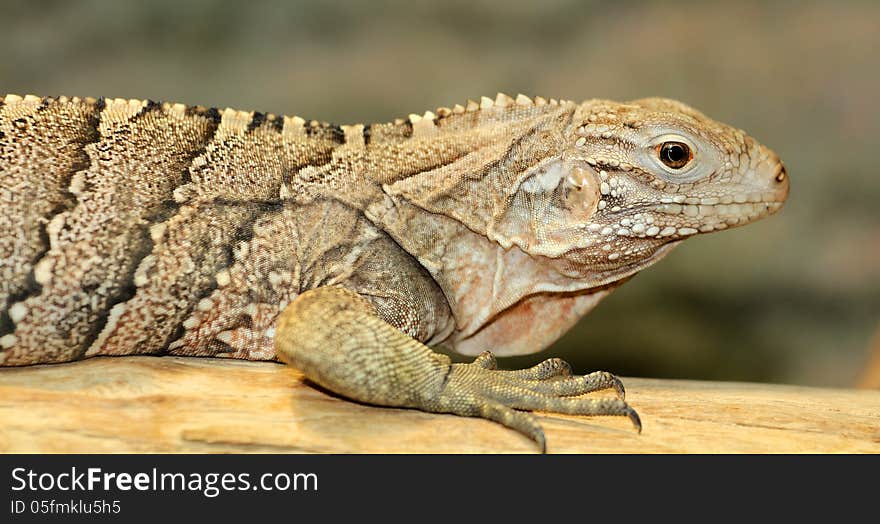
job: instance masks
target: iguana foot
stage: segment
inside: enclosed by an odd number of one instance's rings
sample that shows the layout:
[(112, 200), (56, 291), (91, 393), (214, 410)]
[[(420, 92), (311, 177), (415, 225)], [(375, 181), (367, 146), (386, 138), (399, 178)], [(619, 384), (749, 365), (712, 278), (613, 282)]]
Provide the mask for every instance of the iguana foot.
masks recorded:
[[(447, 356), (433, 351), (427, 346), (400, 331), (378, 316), (376, 308), (366, 299), (354, 292), (338, 286), (328, 286), (306, 291), (287, 306), (279, 319), (275, 339), (275, 346), (279, 358), (302, 371), (308, 379), (332, 391), (358, 401), (380, 405), (415, 408), (427, 411), (485, 418), (500, 423), (529, 437), (546, 452), (545, 437), (536, 417), (522, 410), (533, 410), (580, 415), (608, 415), (627, 416), (640, 431), (641, 425), (637, 413), (623, 401), (624, 389), (619, 379), (607, 372), (597, 372), (582, 376), (573, 376), (569, 365), (561, 359), (549, 359), (531, 368), (513, 371), (497, 370), (494, 356), (486, 351), (470, 364), (453, 364)], [(618, 398), (583, 398), (583, 394), (604, 389), (615, 389)]]
[[(606, 415), (627, 416), (640, 433), (641, 424), (638, 414), (623, 401), (625, 390), (620, 380), (612, 374), (601, 371), (581, 376), (572, 376), (570, 366), (563, 360), (556, 358), (546, 360), (531, 368), (511, 371), (497, 370), (495, 357), (489, 352), (483, 352), (473, 363), (452, 365), (445, 387), (430, 409), (468, 416), (478, 416), (498, 422), (529, 437), (541, 447), (542, 452), (546, 451), (545, 437), (541, 428), (534, 416), (521, 410), (532, 410), (581, 415), (601, 416)], [(589, 399), (579, 396), (590, 392), (614, 388), (618, 398)]]

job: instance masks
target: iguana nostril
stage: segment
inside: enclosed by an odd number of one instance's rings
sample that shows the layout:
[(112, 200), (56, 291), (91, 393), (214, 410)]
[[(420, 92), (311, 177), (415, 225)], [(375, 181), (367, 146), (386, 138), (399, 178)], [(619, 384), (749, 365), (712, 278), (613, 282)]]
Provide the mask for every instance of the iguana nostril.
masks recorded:
[(775, 180), (780, 183), (784, 182), (787, 176), (787, 173), (785, 168), (783, 164), (781, 163), (780, 163), (777, 169), (777, 173), (775, 177)]

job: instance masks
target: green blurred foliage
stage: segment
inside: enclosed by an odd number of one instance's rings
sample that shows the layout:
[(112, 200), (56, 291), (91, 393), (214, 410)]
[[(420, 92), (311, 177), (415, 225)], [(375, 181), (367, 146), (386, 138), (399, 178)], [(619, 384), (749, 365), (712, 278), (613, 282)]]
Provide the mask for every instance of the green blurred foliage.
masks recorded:
[(172, 1), (134, 2), (94, 1), (5, 1), (0, 8), (0, 92), (147, 98), (293, 114), (337, 122), (380, 121), (501, 91), (580, 100), (593, 97), (623, 100), (657, 95), (681, 99), (717, 119), (742, 128), (781, 154), (792, 178), (792, 194), (781, 214), (745, 228), (689, 240), (666, 259), (620, 288), (548, 352), (501, 362), (504, 366), (522, 365), (557, 353), (571, 360), (579, 372), (599, 368), (632, 375), (788, 382), (818, 385), (850, 385), (863, 365), (870, 337), (880, 318), (880, 177), (876, 172), (880, 126), (880, 2), (609, 2), (566, 0), (525, 1), (365, 2)]

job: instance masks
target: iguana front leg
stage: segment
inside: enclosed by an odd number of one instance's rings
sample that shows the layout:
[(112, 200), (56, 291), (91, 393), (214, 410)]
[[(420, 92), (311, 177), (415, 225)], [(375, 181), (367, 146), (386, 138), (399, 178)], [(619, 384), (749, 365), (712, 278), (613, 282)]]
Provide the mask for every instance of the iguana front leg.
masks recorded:
[[(371, 302), (351, 290), (341, 287), (320, 287), (301, 294), (287, 307), (279, 318), (275, 340), (278, 357), (302, 371), (308, 379), (332, 391), (362, 402), (387, 406), (417, 408), (425, 411), (480, 417), (495, 421), (520, 432), (536, 442), (543, 452), (546, 448), (544, 433), (534, 416), (519, 410), (537, 410), (580, 415), (626, 415), (640, 431), (639, 416), (623, 401), (623, 388), (619, 380), (611, 374), (599, 372), (583, 376), (571, 376), (570, 367), (560, 359), (550, 359), (532, 368), (516, 371), (497, 371), (494, 358), (488, 351), (469, 364), (453, 364), (447, 356), (435, 352), (382, 319)], [(580, 394), (615, 387), (620, 398), (608, 399), (575, 398)]]

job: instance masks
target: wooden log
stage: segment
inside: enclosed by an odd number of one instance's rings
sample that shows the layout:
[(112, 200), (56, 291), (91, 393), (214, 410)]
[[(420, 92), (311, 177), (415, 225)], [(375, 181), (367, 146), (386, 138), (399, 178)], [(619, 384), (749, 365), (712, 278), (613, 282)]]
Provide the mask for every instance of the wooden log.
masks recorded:
[[(223, 452), (534, 453), (537, 447), (523, 436), (488, 421), (402, 409), (372, 407), (344, 400), (303, 381), (301, 373), (275, 363), (172, 357), (102, 357), (69, 364), (0, 369), (0, 452)], [(645, 430), (639, 436), (625, 418), (613, 417), (596, 418), (543, 414), (539, 417), (546, 432), (549, 453), (601, 453), (880, 452), (880, 391), (841, 390), (761, 384), (642, 379), (625, 379), (629, 401), (641, 414)]]

